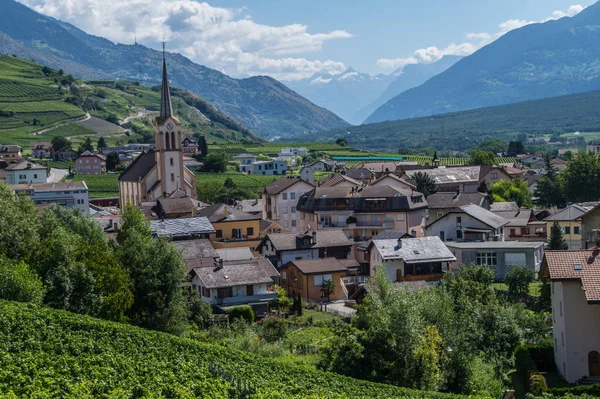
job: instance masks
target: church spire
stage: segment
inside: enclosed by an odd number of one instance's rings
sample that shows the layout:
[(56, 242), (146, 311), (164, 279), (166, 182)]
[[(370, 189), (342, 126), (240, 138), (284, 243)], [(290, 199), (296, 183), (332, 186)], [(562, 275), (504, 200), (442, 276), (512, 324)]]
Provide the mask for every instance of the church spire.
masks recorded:
[(173, 111), (169, 87), (167, 71), (165, 51), (165, 44), (163, 41), (163, 67), (162, 78), (161, 97), (161, 101), (159, 121), (164, 121), (166, 118), (174, 116)]

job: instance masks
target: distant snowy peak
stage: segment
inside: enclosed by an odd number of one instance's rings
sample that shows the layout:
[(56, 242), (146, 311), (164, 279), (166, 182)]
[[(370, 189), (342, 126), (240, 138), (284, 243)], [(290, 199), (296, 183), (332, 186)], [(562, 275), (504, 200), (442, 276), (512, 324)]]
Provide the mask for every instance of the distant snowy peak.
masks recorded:
[(326, 78), (323, 76), (319, 76), (315, 78), (313, 78), (311, 79), (310, 84), (313, 85), (325, 84), (330, 83), (333, 79), (332, 77)]

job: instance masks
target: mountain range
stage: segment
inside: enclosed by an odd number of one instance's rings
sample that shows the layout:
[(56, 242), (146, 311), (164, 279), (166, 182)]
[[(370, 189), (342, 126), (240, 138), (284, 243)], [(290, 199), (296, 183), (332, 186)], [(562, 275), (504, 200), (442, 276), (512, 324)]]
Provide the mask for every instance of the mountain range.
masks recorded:
[(334, 75), (326, 73), (315, 74), (309, 78), (295, 81), (286, 81), (285, 84), (300, 94), (316, 104), (332, 111), (347, 121), (356, 125), (360, 124), (371, 114), (388, 100), (409, 89), (420, 85), (432, 77), (442, 72), (459, 60), (460, 56), (446, 56), (436, 62), (429, 64), (418, 64), (408, 65), (395, 71), (388, 75), (380, 74), (373, 76), (350, 68), (339, 74)]
[[(139, 80), (146, 84), (152, 85), (160, 82), (162, 53), (138, 44), (127, 45), (114, 43), (108, 40), (88, 34), (74, 26), (40, 14), (13, 0), (2, 0), (2, 17), (0, 21), (0, 52), (18, 55), (70, 73), (81, 79), (112, 79)], [(259, 76), (242, 79), (234, 79), (216, 70), (196, 64), (180, 54), (168, 54), (169, 75), (173, 86), (183, 87), (204, 99), (257, 134), (265, 138), (331, 129), (349, 124), (329, 110), (317, 106), (274, 79), (264, 76)]]
[(424, 116), (543, 98), (600, 89), (600, 3), (595, 3), (573, 17), (527, 25), (511, 31), (469, 56), (462, 59), (443, 72), (433, 77), (421, 85), (403, 92), (382, 105), (364, 122), (371, 123)]

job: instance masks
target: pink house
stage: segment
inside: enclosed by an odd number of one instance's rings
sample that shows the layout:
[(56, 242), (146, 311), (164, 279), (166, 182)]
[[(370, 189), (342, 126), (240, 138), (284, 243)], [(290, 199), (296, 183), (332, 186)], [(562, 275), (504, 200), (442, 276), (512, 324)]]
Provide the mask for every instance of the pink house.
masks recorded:
[(76, 174), (104, 174), (107, 172), (106, 167), (106, 158), (105, 156), (88, 151), (85, 151), (76, 159), (75, 164)]

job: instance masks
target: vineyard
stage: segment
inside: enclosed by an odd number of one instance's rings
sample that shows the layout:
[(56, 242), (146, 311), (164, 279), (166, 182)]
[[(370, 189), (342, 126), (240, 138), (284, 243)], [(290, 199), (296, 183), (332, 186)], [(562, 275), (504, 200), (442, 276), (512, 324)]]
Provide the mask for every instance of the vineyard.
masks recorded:
[(119, 193), (118, 180), (118, 174), (106, 174), (102, 175), (75, 175), (72, 181), (84, 181), (88, 187), (89, 197), (92, 198), (107, 198), (118, 197)]
[(359, 380), (264, 358), (257, 355), (228, 350), (223, 347), (121, 324), (103, 321), (89, 317), (32, 305), (0, 300), (0, 397), (23, 398), (61, 397), (66, 398), (126, 397), (197, 398), (240, 398), (249, 385), (252, 389), (251, 398), (413, 398), (450, 399), (464, 396), (414, 390)]
[(310, 151), (325, 152), (323, 153), (336, 152), (341, 150), (347, 153), (355, 154), (361, 150), (352, 151), (345, 147), (330, 143), (225, 143), (223, 144), (209, 144), (208, 149), (209, 153), (222, 154), (231, 158), (243, 153), (248, 153), (257, 155), (260, 154), (271, 156), (277, 156), (280, 152), (282, 148), (291, 147), (298, 148), (302, 147), (306, 148)]
[(196, 173), (197, 181), (197, 185), (199, 186), (205, 183), (217, 182), (223, 184), (227, 178), (231, 178), (237, 187), (258, 193), (266, 186), (270, 184), (274, 181), (282, 177), (283, 176), (251, 175), (234, 172), (227, 172), (225, 173)]

